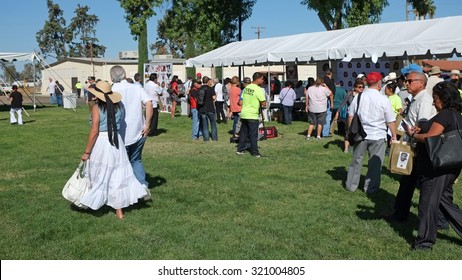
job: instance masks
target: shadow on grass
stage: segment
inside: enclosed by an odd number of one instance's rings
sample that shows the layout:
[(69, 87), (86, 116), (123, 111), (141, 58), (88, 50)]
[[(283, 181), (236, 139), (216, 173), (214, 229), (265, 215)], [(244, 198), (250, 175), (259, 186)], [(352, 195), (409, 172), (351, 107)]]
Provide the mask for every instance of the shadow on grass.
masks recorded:
[(168, 132), (168, 130), (162, 128), (158, 128), (156, 132), (155, 132), (153, 136), (158, 136), (160, 135)]
[[(112, 213), (113, 214), (115, 215), (115, 208), (114, 210), (111, 206), (104, 205), (100, 208), (97, 210), (87, 209), (83, 209), (78, 207), (73, 204), (70, 204), (70, 209), (74, 211), (82, 213), (91, 215), (95, 217), (101, 217)], [(128, 213), (135, 210), (139, 210), (143, 209), (148, 208), (151, 206), (148, 204), (153, 202), (146, 202), (141, 199), (136, 203), (125, 208), (123, 208), (123, 213)]]
[(340, 139), (335, 139), (337, 140), (330, 141), (325, 144), (324, 144), (323, 148), (328, 149), (332, 145), (337, 146), (343, 153), (344, 141)]
[(151, 175), (147, 173), (146, 174), (146, 180), (149, 184), (149, 187), (150, 189), (159, 187), (165, 184), (168, 181), (164, 178), (159, 176), (151, 177)]
[[(358, 209), (356, 213), (358, 217), (363, 220), (380, 220), (385, 219), (384, 214), (393, 212), (392, 208), (395, 202), (395, 195), (392, 194), (380, 188), (376, 193), (366, 195), (370, 201), (374, 203), (374, 206), (370, 207), (371, 206), (357, 205)], [(392, 229), (408, 242), (411, 246), (415, 238), (413, 231), (417, 222), (417, 215), (410, 213), (407, 221), (387, 221)]]

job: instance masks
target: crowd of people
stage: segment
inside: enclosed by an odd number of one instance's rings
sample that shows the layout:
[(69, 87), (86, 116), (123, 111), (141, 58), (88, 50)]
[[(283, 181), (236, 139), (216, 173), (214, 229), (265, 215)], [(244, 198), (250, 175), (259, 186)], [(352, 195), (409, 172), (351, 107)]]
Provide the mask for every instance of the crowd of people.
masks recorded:
[[(264, 74), (257, 72), (253, 74), (252, 79), (246, 77), (241, 82), (237, 76), (222, 81), (198, 74), (195, 79), (187, 78), (186, 91), (192, 121), (191, 140), (218, 141), (218, 124), (233, 119), (232, 134), (238, 144), (236, 154), (241, 155), (248, 153), (257, 158), (262, 157), (258, 145), (260, 122), (269, 98), (279, 96), (284, 125), (291, 125), (294, 102), (305, 98), (305, 108), (309, 122), (306, 140), (327, 138), (336, 132), (345, 136), (343, 151), (347, 154), (352, 147), (353, 153), (345, 181), (345, 189), (352, 192), (361, 187), (367, 195), (373, 195), (380, 190), (383, 161), (391, 141), (404, 137), (406, 141), (415, 142), (415, 163), (411, 174), (401, 176), (394, 206), (394, 213), (382, 216), (392, 223), (408, 220), (414, 189), (420, 187), (418, 211), (419, 224), (417, 236), (412, 249), (431, 249), (436, 241), (437, 231), (451, 225), (462, 238), (462, 212), (453, 201), (453, 185), (460, 173), (460, 168), (442, 171), (433, 169), (425, 145), (425, 138), (439, 135), (462, 127), (462, 92), (460, 74), (457, 70), (451, 71), (451, 81), (444, 81), (438, 75), (442, 72), (435, 66), (427, 75), (419, 65), (411, 64), (401, 70), (401, 77), (392, 72), (384, 78), (378, 71), (358, 75), (351, 89), (347, 91), (334, 82), (334, 72), (329, 68), (323, 77), (310, 78), (305, 88), (299, 81), (296, 85), (288, 80), (279, 89), (276, 82), (268, 93), (268, 81)], [(123, 208), (135, 203), (140, 199), (150, 201), (151, 197), (141, 156), (147, 136), (154, 136), (158, 127), (158, 115), (166, 95), (175, 100), (179, 80), (174, 78), (170, 93), (159, 82), (154, 72), (143, 87), (140, 77), (129, 79), (121, 66), (113, 66), (110, 71), (112, 84), (89, 77), (87, 86), (83, 90), (91, 115), (91, 127), (82, 160), (89, 160), (92, 190), (80, 202), (93, 210), (107, 204), (115, 209), (117, 218), (124, 219)], [(355, 113), (359, 118), (366, 136), (351, 147), (347, 137), (348, 129)], [(20, 101), (12, 93), (11, 122), (21, 124)], [(360, 181), (363, 159), (368, 152), (367, 172), (362, 187)], [(49, 87), (56, 88), (56, 82), (51, 79)], [(14, 112), (18, 114), (18, 120), (13, 119)], [(327, 136), (323, 133), (327, 126)]]

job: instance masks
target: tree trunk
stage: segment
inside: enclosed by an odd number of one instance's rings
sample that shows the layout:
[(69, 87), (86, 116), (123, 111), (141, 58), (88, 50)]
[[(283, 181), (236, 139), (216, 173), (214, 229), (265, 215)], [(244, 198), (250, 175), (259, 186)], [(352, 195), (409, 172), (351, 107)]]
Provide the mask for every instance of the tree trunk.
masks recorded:
[(140, 33), (138, 37), (138, 57), (139, 55), (138, 62), (138, 72), (142, 75), (144, 75), (144, 64), (148, 62), (148, 54), (147, 33), (147, 28), (146, 21), (145, 21), (141, 29)]

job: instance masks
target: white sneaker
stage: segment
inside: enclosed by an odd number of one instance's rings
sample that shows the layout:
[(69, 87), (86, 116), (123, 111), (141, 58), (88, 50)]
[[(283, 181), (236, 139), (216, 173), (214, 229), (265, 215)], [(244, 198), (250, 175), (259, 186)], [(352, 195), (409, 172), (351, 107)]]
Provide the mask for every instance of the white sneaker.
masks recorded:
[(142, 197), (141, 199), (146, 202), (152, 201), (153, 200), (152, 197), (150, 190), (151, 189), (148, 189), (146, 185), (143, 184), (142, 186), (145, 188), (147, 194)]

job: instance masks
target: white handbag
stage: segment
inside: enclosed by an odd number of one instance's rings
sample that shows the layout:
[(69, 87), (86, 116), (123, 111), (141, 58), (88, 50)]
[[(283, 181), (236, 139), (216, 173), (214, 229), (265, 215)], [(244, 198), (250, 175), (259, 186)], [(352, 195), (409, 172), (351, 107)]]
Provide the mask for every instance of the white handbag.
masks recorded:
[(62, 194), (64, 198), (80, 208), (84, 209), (88, 208), (88, 207), (80, 203), (81, 198), (91, 189), (89, 174), (89, 166), (86, 161), (81, 161), (78, 167), (70, 178), (66, 183), (62, 191)]

